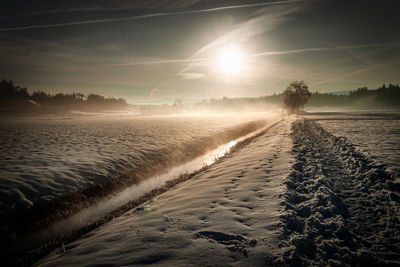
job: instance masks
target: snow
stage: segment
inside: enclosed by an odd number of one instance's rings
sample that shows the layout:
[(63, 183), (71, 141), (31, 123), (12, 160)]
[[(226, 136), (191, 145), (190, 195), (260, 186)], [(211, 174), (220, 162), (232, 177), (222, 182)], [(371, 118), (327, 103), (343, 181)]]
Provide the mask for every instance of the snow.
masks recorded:
[(82, 266), (105, 265), (141, 265), (148, 264), (174, 266), (271, 266), (400, 266), (400, 182), (397, 171), (399, 166), (398, 156), (399, 118), (397, 113), (361, 113), (321, 113), (302, 116), (290, 116), (242, 142), (230, 153), (187, 180), (176, 185), (167, 191), (109, 221), (69, 243), (64, 244), (37, 262), (35, 266), (76, 265)]
[(265, 126), (271, 115), (267, 113), (248, 113), (246, 114), (222, 114), (217, 116), (208, 114), (197, 115), (148, 117), (105, 115), (58, 117), (41, 117), (9, 119), (0, 119), (0, 215), (7, 217), (15, 213), (22, 213), (35, 206), (43, 207), (52, 200), (82, 189), (120, 179), (126, 173), (140, 173), (143, 177), (157, 162), (163, 168), (169, 168), (191, 160), (219, 146)]
[(375, 118), (365, 117), (351, 117), (345, 120), (335, 119), (337, 120), (321, 120), (317, 122), (327, 131), (335, 133), (338, 136), (345, 136), (359, 151), (378, 163), (379, 164), (386, 164), (390, 170), (389, 171), (394, 173), (396, 176), (400, 175), (400, 147), (400, 120), (392, 117), (386, 117)]
[(280, 227), (280, 194), (284, 188), (283, 180), (288, 176), (292, 159), (290, 152), (291, 142), (289, 135), (290, 129), (290, 121), (284, 121), (273, 127), (248, 145), (243, 147), (189, 180), (135, 209), (130, 211), (80, 238), (74, 242), (65, 245), (66, 253), (61, 249), (55, 251), (40, 261), (38, 265), (48, 266), (57, 265), (86, 265), (109, 264), (118, 265), (155, 263), (173, 266), (178, 265), (214, 265), (222, 263), (240, 265), (247, 264), (264, 265), (274, 260), (273, 256), (279, 251), (277, 238)]
[[(292, 138), (294, 142), (293, 151), (296, 156), (296, 160), (291, 173), (285, 182), (287, 187), (285, 191), (283, 204), (286, 210), (282, 216), (284, 227), (282, 237), (285, 241), (281, 260), (285, 265), (306, 266), (312, 265), (327, 266), (341, 266), (346, 265), (375, 266), (396, 265), (400, 264), (400, 184), (396, 177), (386, 170), (385, 166), (377, 163), (358, 151), (356, 147), (345, 137), (338, 137), (320, 127), (314, 120), (300, 120), (293, 124)], [(357, 133), (361, 133), (362, 129), (357, 121), (353, 121), (353, 126)], [(372, 138), (376, 135), (369, 135), (367, 130), (363, 139)], [(391, 127), (397, 127), (396, 123)]]

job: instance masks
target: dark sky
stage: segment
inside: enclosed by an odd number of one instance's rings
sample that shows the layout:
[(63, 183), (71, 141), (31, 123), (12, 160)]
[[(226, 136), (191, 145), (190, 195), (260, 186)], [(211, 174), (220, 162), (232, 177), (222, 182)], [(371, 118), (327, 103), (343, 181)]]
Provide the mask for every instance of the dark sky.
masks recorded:
[[(130, 102), (154, 102), (178, 98), (191, 99), (218, 97), (260, 96), (282, 91), (292, 80), (304, 80), (309, 84), (311, 91), (337, 91), (353, 89), (363, 86), (374, 88), (384, 83), (400, 83), (400, 15), (394, 1), (327, 1), (270, 1), (196, 0), (181, 1), (171, 0), (113, 0), (39, 1), (2, 1), (0, 8), (0, 79), (12, 79), (15, 83), (33, 90), (43, 90), (54, 93), (78, 91), (126, 98)], [(232, 45), (241, 51), (244, 63), (239, 74), (227, 75), (216, 69), (216, 60), (220, 51)]]

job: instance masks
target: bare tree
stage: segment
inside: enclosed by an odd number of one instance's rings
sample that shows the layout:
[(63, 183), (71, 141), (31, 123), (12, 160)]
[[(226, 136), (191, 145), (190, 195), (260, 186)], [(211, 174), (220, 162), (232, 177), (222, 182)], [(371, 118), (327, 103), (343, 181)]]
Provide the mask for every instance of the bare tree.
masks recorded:
[(303, 109), (308, 100), (311, 96), (311, 94), (308, 89), (308, 87), (305, 83), (304, 81), (294, 81), (286, 88), (283, 94), (284, 96), (283, 103), (284, 101), (284, 107), (287, 111), (290, 114), (299, 112), (300, 109)]

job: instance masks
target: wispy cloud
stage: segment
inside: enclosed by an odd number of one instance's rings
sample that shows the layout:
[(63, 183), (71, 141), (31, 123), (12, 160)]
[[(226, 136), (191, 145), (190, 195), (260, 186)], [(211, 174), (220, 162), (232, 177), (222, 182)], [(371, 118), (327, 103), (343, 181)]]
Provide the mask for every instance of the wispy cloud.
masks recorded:
[(293, 50), (277, 51), (270, 51), (258, 53), (252, 55), (250, 55), (254, 57), (265, 56), (275, 56), (292, 54), (296, 54), (308, 52), (319, 52), (324, 51), (345, 50), (355, 49), (366, 48), (379, 47), (383, 46), (400, 44), (400, 42), (393, 42), (391, 43), (384, 43), (366, 44), (362, 44), (347, 46), (342, 46), (322, 47), (306, 48)]
[(171, 59), (159, 60), (139, 61), (135, 61), (123, 63), (116, 64), (110, 65), (113, 66), (126, 66), (145, 65), (155, 65), (162, 64), (181, 63), (200, 62), (214, 61), (216, 59), (210, 58), (188, 58), (184, 59)]
[[(251, 54), (247, 55), (249, 57), (258, 57), (277, 56), (284, 55), (297, 54), (309, 52), (319, 52), (341, 50), (351, 50), (355, 49), (368, 48), (381, 47), (395, 45), (400, 45), (400, 42), (391, 42), (389, 43), (360, 44), (345, 46), (320, 47), (306, 48), (291, 50), (273, 51), (269, 51)], [(159, 60), (139, 61), (135, 61), (123, 63), (114, 64), (110, 66), (123, 66), (146, 65), (169, 64), (178, 63), (185, 63), (208, 62), (215, 62), (216, 58), (211, 57), (207, 57), (197, 58), (193, 56), (185, 59), (167, 59)]]
[(68, 26), (81, 25), (88, 24), (105, 23), (125, 21), (136, 20), (167, 16), (183, 15), (201, 13), (217, 12), (220, 11), (237, 9), (242, 8), (259, 7), (285, 4), (299, 2), (303, 2), (303, 0), (281, 0), (283, 1), (267, 2), (257, 3), (251, 4), (235, 5), (204, 9), (192, 10), (181, 11), (171, 12), (165, 12), (139, 15), (120, 18), (114, 18), (91, 20), (77, 21), (73, 22), (59, 23), (47, 24), (33, 25), (13, 27), (0, 28), (0, 32), (9, 31), (27, 30), (32, 29), (50, 28)]
[[(224, 47), (232, 45), (246, 47), (249, 43), (253, 41), (255, 36), (261, 35), (276, 28), (278, 24), (285, 20), (285, 16), (299, 9), (299, 5), (296, 4), (304, 1), (279, 1), (264, 5), (266, 6), (253, 12), (255, 13), (250, 14), (250, 19), (232, 26), (230, 31), (215, 39), (199, 49), (188, 58), (178, 61), (180, 64), (182, 61), (184, 66), (169, 79), (159, 84), (156, 88), (160, 91), (162, 87), (170, 86), (173, 82), (175, 87), (179, 85), (175, 83), (182, 81), (197, 79), (203, 79), (203, 83), (207, 79), (213, 81), (213, 85), (217, 86), (221, 79), (216, 79), (215, 74), (211, 71), (218, 54), (218, 51)], [(285, 6), (288, 4), (292, 5), (289, 7)], [(168, 63), (172, 63), (170, 60)]]
[(383, 64), (378, 64), (362, 68), (346, 74), (337, 76), (329, 79), (323, 80), (316, 82), (310, 84), (310, 86), (314, 86), (328, 83), (350, 77), (358, 74), (376, 69), (384, 67), (395, 64), (396, 63), (381, 63)]

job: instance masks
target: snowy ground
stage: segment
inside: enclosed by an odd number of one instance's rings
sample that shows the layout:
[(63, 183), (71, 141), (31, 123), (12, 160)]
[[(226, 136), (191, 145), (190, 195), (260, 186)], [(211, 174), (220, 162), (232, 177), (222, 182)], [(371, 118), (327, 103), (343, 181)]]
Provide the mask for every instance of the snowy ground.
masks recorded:
[(390, 172), (394, 173), (398, 177), (400, 174), (400, 122), (399, 118), (386, 117), (376, 118), (361, 117), (356, 120), (352, 117), (346, 120), (342, 120), (338, 119), (334, 120), (318, 120), (318, 124), (328, 131), (333, 133), (337, 136), (345, 136), (359, 151), (367, 156), (378, 164), (386, 164)]
[(279, 251), (277, 236), (281, 225), (280, 218), (281, 208), (279, 195), (285, 186), (282, 182), (288, 175), (292, 161), (290, 152), (291, 142), (289, 135), (290, 131), (290, 123), (286, 121), (280, 123), (246, 146), (213, 165), (204, 172), (144, 205), (117, 218), (72, 243), (65, 246), (66, 253), (61, 249), (54, 252), (38, 263), (40, 265), (86, 265), (109, 264), (121, 265), (154, 263), (168, 265), (216, 265), (229, 263), (239, 265), (247, 264), (264, 265), (272, 262)]
[[(260, 113), (226, 114), (188, 114), (152, 117), (101, 115), (61, 117), (0, 118), (0, 249), (31, 232), (36, 231), (56, 221), (70, 216), (90, 206), (148, 178), (165, 174), (175, 168), (199, 158), (206, 154), (262, 128), (279, 119), (279, 116), (266, 112)], [(129, 200), (140, 197), (132, 193)]]
[(373, 266), (400, 265), (400, 184), (396, 177), (386, 170), (385, 165), (377, 164), (360, 152), (344, 137), (337, 137), (328, 132), (312, 120), (299, 120), (292, 125), (293, 150), (296, 160), (291, 173), (285, 182), (287, 187), (284, 196), (285, 200), (283, 204), (286, 209), (282, 217), (284, 224), (283, 240), (286, 247), (283, 251), (282, 261), (288, 265), (300, 265), (341, 266), (346, 265)]
[[(11, 119), (1, 118), (0, 123), (0, 219), (38, 206), (40, 208), (49, 202), (66, 194), (119, 179), (127, 173), (139, 173), (144, 174), (157, 163), (163, 168), (168, 168), (191, 160), (208, 151), (260, 128), (266, 125), (265, 120), (271, 116), (266, 113), (248, 113), (241, 115), (237, 114), (215, 115), (197, 115), (153, 117), (98, 115), (87, 116), (23, 118)], [(264, 120), (263, 123), (255, 123), (256, 120)]]
[[(378, 136), (358, 130), (359, 139), (349, 135), (350, 126), (340, 129), (338, 121), (333, 128), (325, 119), (339, 118), (336, 114), (323, 115), (319, 117), (291, 117), (277, 124), (245, 146), (219, 161), (194, 177), (146, 203), (116, 218), (74, 241), (54, 251), (38, 262), (38, 266), (71, 265), (142, 265), (151, 263), (156, 265), (181, 266), (199, 265), (206, 266), (224, 265), (251, 266), (279, 265), (277, 266), (400, 266), (400, 180), (388, 163), (399, 164), (393, 157), (396, 151), (382, 153), (377, 146), (373, 146), (377, 151), (360, 148), (363, 142), (373, 141)], [(382, 123), (387, 131), (377, 131), (388, 139), (397, 137), (398, 120), (393, 119), (393, 123)], [(346, 115), (346, 121), (351, 119), (354, 129), (363, 125), (368, 129), (368, 122), (356, 119)], [(363, 140), (354, 145), (353, 140)]]

